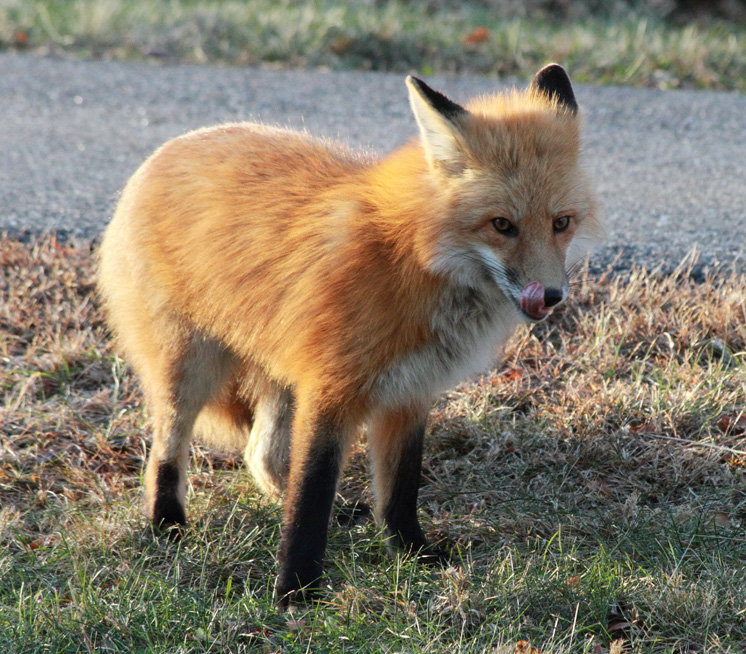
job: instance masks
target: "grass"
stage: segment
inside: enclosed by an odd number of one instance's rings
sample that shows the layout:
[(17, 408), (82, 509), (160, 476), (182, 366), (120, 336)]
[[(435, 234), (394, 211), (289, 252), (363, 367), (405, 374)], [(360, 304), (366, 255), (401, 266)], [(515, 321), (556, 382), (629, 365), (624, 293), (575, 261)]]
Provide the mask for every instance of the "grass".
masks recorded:
[[(388, 560), (375, 525), (332, 526), (326, 564), (329, 586), (320, 605), (287, 616), (275, 611), (271, 597), (282, 507), (261, 498), (235, 455), (194, 447), (189, 496), (190, 531), (178, 546), (153, 538), (139, 509), (141, 467), (148, 448), (148, 428), (135, 378), (111, 350), (94, 291), (93, 246), (46, 237), (24, 241), (0, 239), (0, 641), (8, 654), (80, 652), (489, 652), (526, 654), (540, 652), (741, 652), (746, 650), (746, 417), (746, 277), (724, 275), (697, 283), (689, 275), (691, 260), (669, 277), (638, 269), (625, 278), (580, 278), (570, 303), (544, 323), (522, 331), (511, 341), (500, 368), (445, 395), (434, 407), (426, 449), (420, 514), (431, 537), (448, 543), (461, 565), (429, 571), (407, 558)], [(364, 447), (362, 443), (341, 486), (344, 495), (369, 497)]]
[(253, 0), (249, 3), (236, 0), (36, 0), (5, 0), (0, 5), (0, 48), (95, 58), (225, 63), (232, 65), (268, 65), (368, 69), (427, 74), (449, 72), (529, 76), (550, 60), (565, 64), (578, 82), (746, 90), (746, 32), (744, 23), (710, 16), (693, 21), (657, 11), (653, 3), (621, 2), (622, 10), (599, 10), (603, 2), (553, 3), (571, 8), (559, 13), (538, 9), (551, 3), (532, 2), (524, 12), (516, 12), (516, 3), (487, 0), (462, 3), (448, 0), (417, 2), (398, 0), (347, 2), (340, 0)]

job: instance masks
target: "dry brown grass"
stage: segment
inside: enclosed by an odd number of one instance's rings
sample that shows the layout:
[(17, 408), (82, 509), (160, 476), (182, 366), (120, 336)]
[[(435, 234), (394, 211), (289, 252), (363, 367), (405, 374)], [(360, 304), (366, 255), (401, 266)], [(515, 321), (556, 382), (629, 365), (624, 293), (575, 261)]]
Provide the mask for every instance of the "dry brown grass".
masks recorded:
[[(667, 277), (637, 269), (626, 277), (577, 279), (572, 301), (543, 324), (521, 331), (508, 348), (501, 369), (449, 392), (434, 408), (420, 501), (429, 534), (450, 544), (464, 568), (428, 574), (411, 565), (384, 563), (375, 527), (333, 528), (329, 555), (330, 605), (290, 630), (272, 614), (267, 594), (277, 523), (277, 508), (261, 508), (244, 475), (219, 472), (239, 468), (240, 457), (195, 448), (190, 510), (197, 536), (172, 562), (129, 534), (138, 523), (139, 476), (149, 432), (136, 382), (124, 364), (113, 355), (94, 293), (93, 246), (46, 237), (25, 242), (0, 238), (0, 542), (5, 553), (0, 559), (0, 634), (23, 651), (77, 651), (84, 646), (67, 632), (95, 630), (93, 642), (119, 652), (160, 642), (149, 651), (173, 651), (149, 611), (166, 610), (169, 591), (207, 587), (203, 606), (218, 624), (229, 614), (218, 642), (200, 637), (186, 651), (210, 651), (209, 642), (248, 652), (259, 642), (301, 652), (311, 640), (332, 652), (342, 632), (359, 651), (374, 651), (422, 637), (421, 651), (480, 651), (486, 647), (509, 647), (524, 636), (552, 651), (607, 651), (615, 637), (631, 640), (636, 651), (738, 651), (746, 646), (746, 593), (742, 580), (746, 554), (746, 308), (744, 276), (722, 275), (698, 283), (689, 275), (691, 261)], [(342, 485), (346, 492), (367, 495), (365, 453), (362, 445)], [(149, 566), (158, 573), (157, 599), (145, 596), (143, 576)], [(57, 617), (41, 630), (30, 606), (46, 606)], [(91, 579), (107, 581), (81, 605)], [(136, 610), (143, 611), (141, 630), (126, 626)], [(263, 523), (271, 527), (263, 541), (257, 534)], [(101, 611), (117, 628), (99, 624)], [(202, 621), (193, 633), (210, 632)]]
[[(580, 279), (572, 302), (546, 322), (522, 332), (509, 347), (501, 370), (452, 392), (440, 402), (434, 416), (432, 450), (428, 465), (434, 488), (450, 496), (455, 487), (462, 489), (456, 514), (469, 514), (468, 503), (508, 501), (529, 494), (548, 522), (521, 511), (520, 521), (506, 525), (507, 513), (501, 515), (495, 537), (508, 542), (538, 534), (551, 537), (570, 511), (579, 519), (574, 528), (589, 535), (613, 522), (623, 525), (633, 513), (648, 510), (667, 520), (673, 510), (676, 519), (690, 518), (695, 506), (708, 507), (697, 519), (730, 521), (742, 528), (746, 523), (746, 495), (743, 491), (743, 469), (746, 458), (746, 376), (743, 369), (746, 352), (746, 281), (736, 275), (697, 283), (688, 277), (691, 262), (684, 262), (675, 275), (659, 277), (637, 269), (627, 278)], [(587, 506), (606, 506), (598, 525)], [(730, 502), (723, 503), (722, 488), (731, 488)], [(492, 487), (496, 478), (506, 480), (497, 488)]]
[[(95, 255), (92, 243), (60, 243), (53, 235), (25, 242), (7, 238), (0, 239), (0, 386), (3, 390), (3, 403), (0, 409), (0, 504), (29, 511), (53, 498), (55, 502), (103, 501), (139, 485), (138, 477), (146, 450), (147, 427), (141, 408), (142, 397), (135, 378), (114, 353), (95, 292)], [(241, 458), (213, 453), (210, 458), (214, 467), (233, 467)]]
[(653, 0), (578, 1), (458, 0), (381, 0), (358, 2), (335, 0), (278, 1), (200, 0), (164, 2), (160, 0), (4, 0), (0, 5), (0, 49), (89, 58), (282, 66), (419, 72), (424, 75), (459, 72), (528, 78), (545, 63), (556, 60), (572, 71), (575, 82), (746, 90), (746, 37), (742, 28), (746, 13), (743, 1)]
[(140, 436), (134, 424), (139, 418), (139, 395), (133, 380), (113, 357), (95, 297), (93, 258), (90, 247), (62, 245), (54, 237), (28, 243), (5, 239), (0, 242), (0, 355), (2, 362), (3, 405), (0, 411), (0, 431), (3, 456), (0, 465), (0, 495), (3, 505), (29, 511), (51, 497), (72, 502), (90, 498), (92, 474), (104, 473), (101, 478), (111, 488), (132, 487), (139, 469), (141, 451)]

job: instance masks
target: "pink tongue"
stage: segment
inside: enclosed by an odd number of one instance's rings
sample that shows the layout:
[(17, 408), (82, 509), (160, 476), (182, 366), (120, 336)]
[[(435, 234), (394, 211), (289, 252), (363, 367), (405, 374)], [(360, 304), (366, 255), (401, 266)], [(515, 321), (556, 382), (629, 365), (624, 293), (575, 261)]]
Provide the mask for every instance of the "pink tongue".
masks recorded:
[(548, 310), (544, 304), (544, 287), (538, 282), (532, 282), (523, 289), (521, 296), (521, 308), (526, 315), (536, 320), (541, 320), (548, 314)]

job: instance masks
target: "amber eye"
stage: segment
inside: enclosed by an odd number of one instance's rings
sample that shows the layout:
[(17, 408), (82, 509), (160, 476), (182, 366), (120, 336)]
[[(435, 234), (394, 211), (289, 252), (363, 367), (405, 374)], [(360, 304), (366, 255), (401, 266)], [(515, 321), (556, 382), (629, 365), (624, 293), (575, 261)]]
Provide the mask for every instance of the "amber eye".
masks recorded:
[(499, 218), (494, 218), (491, 222), (496, 231), (506, 236), (517, 236), (518, 231), (514, 225), (506, 218), (498, 217)]
[(569, 227), (571, 218), (570, 216), (562, 216), (554, 221), (553, 226), (554, 232), (557, 233), (561, 232), (565, 230)]

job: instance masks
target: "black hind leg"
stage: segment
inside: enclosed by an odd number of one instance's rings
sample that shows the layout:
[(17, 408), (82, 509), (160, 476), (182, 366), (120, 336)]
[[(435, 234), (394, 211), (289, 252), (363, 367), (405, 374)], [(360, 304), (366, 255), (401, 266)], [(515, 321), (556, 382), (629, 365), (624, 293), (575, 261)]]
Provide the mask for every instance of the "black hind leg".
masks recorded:
[(186, 475), (189, 458), (190, 444), (195, 422), (203, 407), (222, 389), (235, 365), (235, 361), (228, 351), (219, 343), (195, 333), (181, 341), (171, 364), (159, 371), (151, 370), (143, 378), (147, 402), (152, 415), (153, 439), (145, 472), (145, 510), (156, 530), (169, 532), (172, 537), (177, 537), (185, 525)]

